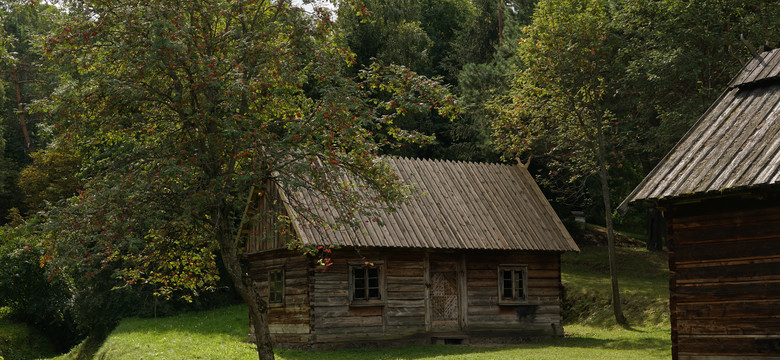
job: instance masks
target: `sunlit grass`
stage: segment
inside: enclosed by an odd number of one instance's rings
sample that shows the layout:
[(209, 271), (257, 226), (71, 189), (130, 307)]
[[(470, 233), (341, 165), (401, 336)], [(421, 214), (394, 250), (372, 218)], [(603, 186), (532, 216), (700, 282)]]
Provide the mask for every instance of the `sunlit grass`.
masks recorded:
[[(569, 325), (563, 338), (503, 346), (419, 345), (382, 349), (357, 349), (333, 351), (303, 351), (277, 350), (277, 359), (292, 360), (364, 359), (369, 360), (394, 359), (664, 359), (669, 357), (670, 339), (668, 327), (642, 327), (625, 329), (620, 327), (603, 327), (583, 325)], [(256, 359), (257, 355), (253, 345), (246, 343), (246, 308), (241, 305), (211, 311), (186, 314), (162, 319), (126, 319), (114, 332), (99, 350), (96, 359)]]
[(126, 319), (114, 331), (99, 350), (97, 357), (103, 356), (107, 359), (245, 359), (258, 358), (254, 347), (246, 343), (248, 324), (247, 310), (245, 306), (233, 306), (226, 308), (202, 312), (189, 313), (162, 319)]
[[(301, 351), (283, 350), (277, 351), (277, 358), (283, 360), (296, 360), (361, 359), (370, 360), (393, 359), (664, 359), (670, 356), (669, 332), (667, 328), (644, 327), (632, 329), (578, 325), (566, 326), (566, 337), (542, 341), (503, 346), (419, 345), (373, 350), (356, 349), (335, 351)], [(240, 305), (207, 312), (193, 313), (162, 319), (130, 319), (123, 321), (101, 348), (95, 358), (124, 360), (139, 359), (257, 359), (253, 345), (246, 343), (246, 308)]]

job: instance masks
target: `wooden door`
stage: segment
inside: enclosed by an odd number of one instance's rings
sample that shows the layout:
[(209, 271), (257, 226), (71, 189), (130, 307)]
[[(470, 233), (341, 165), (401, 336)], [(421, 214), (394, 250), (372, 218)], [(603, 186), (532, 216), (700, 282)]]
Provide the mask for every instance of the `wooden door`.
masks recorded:
[(459, 330), (459, 323), (460, 305), (458, 296), (459, 292), (458, 285), (459, 285), (457, 268), (455, 262), (435, 262), (431, 261), (430, 286), (430, 302), (431, 324), (432, 330), (436, 331)]

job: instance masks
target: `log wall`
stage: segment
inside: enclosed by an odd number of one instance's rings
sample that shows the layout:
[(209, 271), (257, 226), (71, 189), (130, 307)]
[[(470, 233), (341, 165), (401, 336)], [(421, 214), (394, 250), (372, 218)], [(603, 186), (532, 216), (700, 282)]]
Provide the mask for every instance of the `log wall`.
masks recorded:
[[(333, 264), (324, 272), (321, 267), (313, 272), (314, 293), (312, 298), (313, 312), (313, 342), (323, 344), (332, 344), (336, 346), (344, 342), (365, 342), (393, 340), (411, 336), (425, 331), (425, 299), (426, 289), (424, 281), (424, 252), (403, 252), (362, 250), (359, 253), (353, 249), (337, 250), (333, 255)], [(382, 262), (380, 276), (384, 277), (385, 290), (382, 305), (351, 305), (349, 299), (349, 263), (359, 263), (363, 261)]]
[[(341, 250), (334, 254), (335, 262), (324, 272), (315, 269), (313, 276), (313, 310), (312, 341), (317, 344), (336, 345), (345, 342), (386, 342), (402, 339), (406, 342), (430, 342), (431, 337), (439, 334), (471, 336), (472, 342), (493, 341), (503, 337), (515, 340), (520, 338), (562, 335), (560, 268), (560, 253), (525, 253), (513, 251), (431, 251), (406, 249), (365, 251)], [(384, 304), (376, 306), (356, 306), (349, 303), (348, 263), (360, 260), (363, 256), (369, 261), (381, 261), (386, 288)], [(458, 275), (458, 322), (452, 327), (441, 327), (431, 313), (430, 275), (437, 271), (456, 271)], [(498, 264), (515, 264), (528, 265), (528, 302), (520, 305), (498, 305)]]
[[(466, 255), (466, 268), (468, 292), (467, 329), (471, 331), (490, 330), (513, 330), (520, 336), (563, 335), (562, 326), (561, 304), (560, 257), (558, 253), (485, 252), (475, 253)], [(526, 303), (521, 305), (499, 305), (498, 296), (498, 264), (518, 264), (527, 265), (528, 285), (528, 298)]]
[[(560, 253), (526, 253), (515, 251), (447, 251), (396, 249), (357, 250), (346, 248), (332, 252), (333, 263), (326, 269), (308, 256), (285, 250), (259, 252), (249, 255), (250, 272), (263, 294), (267, 294), (268, 269), (283, 266), (285, 270), (285, 306), (270, 306), (269, 319), (273, 340), (278, 346), (297, 348), (333, 348), (389, 344), (430, 343), (434, 337), (470, 338), (472, 342), (509, 342), (531, 337), (562, 335), (560, 268)], [(369, 261), (382, 267), (383, 299), (378, 303), (350, 303), (349, 267)], [(499, 305), (498, 264), (527, 265), (528, 300), (522, 304)], [(431, 275), (439, 272), (457, 275), (457, 306), (453, 320), (442, 321), (432, 314)]]
[(269, 328), (273, 342), (283, 344), (287, 347), (307, 347), (311, 339), (311, 316), (312, 312), (311, 301), (311, 259), (299, 252), (283, 250), (259, 252), (248, 255), (248, 262), (250, 275), (254, 280), (263, 297), (267, 300), (268, 294), (268, 270), (273, 269), (284, 268), (284, 300), (282, 304), (269, 304), (268, 316), (269, 320)]
[(672, 328), (673, 358), (682, 360), (695, 359), (780, 359), (780, 202), (772, 196), (763, 200), (722, 199), (706, 201), (698, 204), (678, 205), (671, 208), (668, 215), (670, 278), (670, 304)]

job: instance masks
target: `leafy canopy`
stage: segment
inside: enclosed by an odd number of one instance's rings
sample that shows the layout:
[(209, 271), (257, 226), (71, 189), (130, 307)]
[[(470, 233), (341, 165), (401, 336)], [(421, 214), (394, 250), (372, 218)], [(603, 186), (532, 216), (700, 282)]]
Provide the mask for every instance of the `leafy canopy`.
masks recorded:
[(598, 131), (611, 131), (618, 124), (610, 107), (615, 97), (613, 80), (622, 75), (621, 65), (613, 60), (620, 46), (620, 40), (610, 29), (610, 11), (607, 1), (569, 1), (563, 2), (543, 1), (538, 4), (532, 25), (525, 28), (517, 50), (520, 64), (510, 95), (496, 104), (501, 114), (493, 124), (496, 144), (505, 152), (505, 156), (518, 156), (530, 151), (551, 161), (548, 166), (556, 172), (568, 167), (573, 177), (588, 176), (596, 172), (596, 151), (599, 146)]
[[(288, 193), (301, 186), (327, 195), (335, 207), (345, 209), (341, 214), (356, 214), (404, 199), (407, 191), (377, 154), (379, 149), (422, 139), (417, 133), (398, 127), (393, 121), (407, 111), (424, 111), (436, 107), (442, 116), (452, 114), (454, 104), (446, 88), (403, 67), (374, 64), (353, 76), (344, 75), (354, 58), (334, 31), (328, 14), (321, 10), (312, 16), (284, 1), (213, 1), (80, 1), (73, 3), (74, 18), (47, 42), (52, 58), (77, 67), (81, 73), (62, 85), (45, 108), (56, 120), (60, 138), (76, 147), (83, 156), (84, 189), (49, 218), (47, 261), (89, 276), (103, 270), (114, 270), (127, 283), (152, 282), (165, 294), (181, 290), (191, 293), (212, 283), (217, 276), (213, 253), (218, 247), (228, 262), (239, 257), (232, 241), (250, 185), (261, 186), (269, 181)], [(355, 187), (343, 186), (337, 175), (348, 174), (358, 187), (368, 188), (375, 197), (368, 200), (355, 195)], [(381, 130), (390, 135), (377, 143), (372, 134)]]

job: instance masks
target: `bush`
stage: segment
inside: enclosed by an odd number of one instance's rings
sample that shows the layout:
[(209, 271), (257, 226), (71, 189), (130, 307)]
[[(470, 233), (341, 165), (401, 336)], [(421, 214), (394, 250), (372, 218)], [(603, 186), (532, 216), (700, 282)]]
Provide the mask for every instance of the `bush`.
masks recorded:
[(123, 317), (132, 316), (151, 317), (172, 315), (183, 311), (200, 310), (236, 303), (237, 297), (225, 278), (217, 285), (217, 290), (204, 293), (188, 302), (177, 298), (166, 300), (153, 294), (153, 286), (145, 284), (130, 286), (118, 277), (114, 267), (121, 268), (121, 264), (109, 264), (101, 270), (92, 269), (86, 273), (75, 268), (67, 268), (55, 274), (41, 263), (44, 252), (37, 239), (38, 230), (32, 223), (0, 227), (0, 307), (6, 307), (14, 321), (25, 323), (38, 330), (51, 340), (57, 351), (64, 352), (80, 342), (87, 335), (97, 338), (108, 334)]
[(66, 350), (80, 340), (70, 315), (66, 310), (70, 297), (70, 291), (67, 283), (60, 278), (51, 278), (39, 264), (42, 252), (36, 244), (31, 239), (29, 231), (25, 226), (19, 226), (15, 228), (5, 226), (0, 228), (0, 307), (8, 307), (12, 319), (26, 323), (36, 328), (53, 341), (53, 345), (59, 350)]

